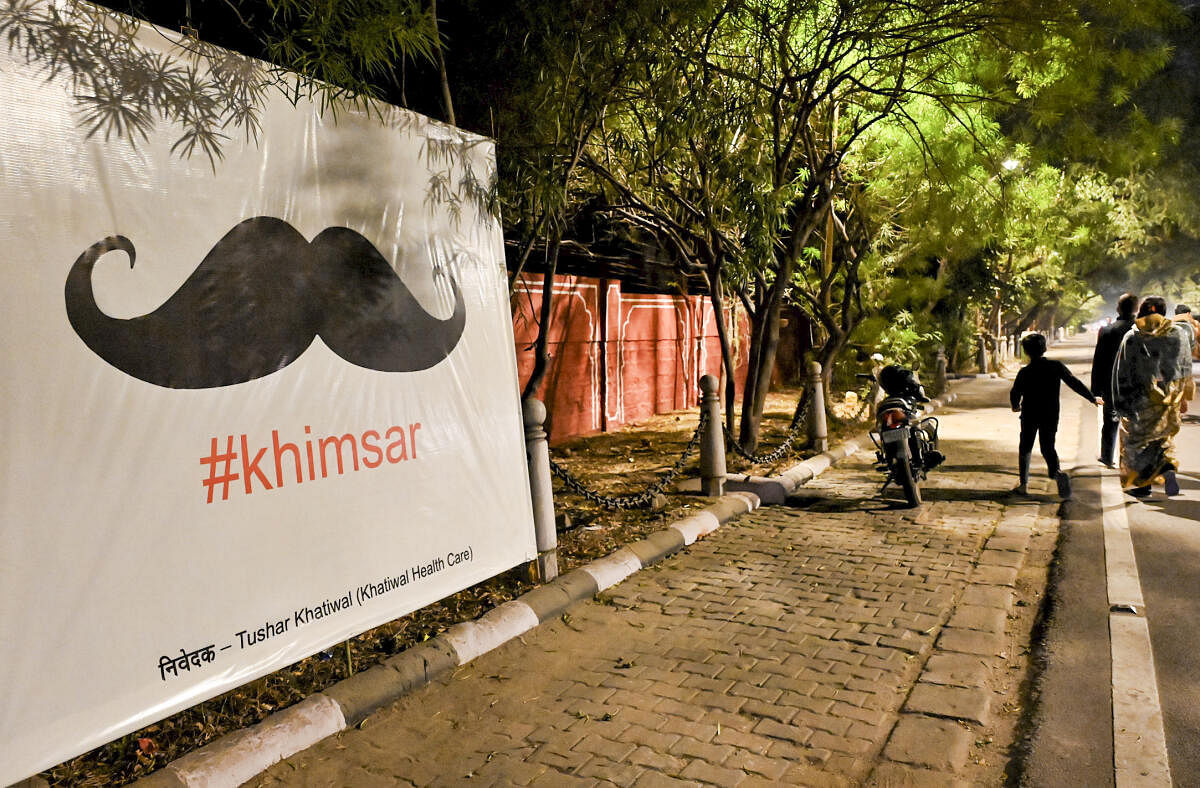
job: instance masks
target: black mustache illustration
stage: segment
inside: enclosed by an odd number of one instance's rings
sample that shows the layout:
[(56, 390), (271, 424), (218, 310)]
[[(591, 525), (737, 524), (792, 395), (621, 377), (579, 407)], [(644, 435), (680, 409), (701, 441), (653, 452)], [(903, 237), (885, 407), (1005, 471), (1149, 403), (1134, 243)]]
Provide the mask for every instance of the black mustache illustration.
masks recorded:
[(406, 372), (424, 370), (442, 361), (455, 347), (465, 326), (465, 309), (459, 286), (451, 279), (455, 305), (452, 316), (439, 320), (425, 311), (378, 250), (361, 234), (344, 227), (329, 227), (310, 242), (286, 222), (269, 216), (245, 219), (222, 237), (175, 293), (151, 313), (130, 319), (113, 318), (98, 309), (90, 279), (97, 258), (110, 251), (125, 251), (133, 267), (136, 249), (125, 236), (111, 236), (89, 247), (74, 263), (64, 284), (67, 316), (76, 333), (93, 352), (121, 371), (154, 385), (182, 389), (215, 388), (248, 381), (276, 372), (297, 359), (318, 335), (338, 356), (355, 365), (379, 371)]

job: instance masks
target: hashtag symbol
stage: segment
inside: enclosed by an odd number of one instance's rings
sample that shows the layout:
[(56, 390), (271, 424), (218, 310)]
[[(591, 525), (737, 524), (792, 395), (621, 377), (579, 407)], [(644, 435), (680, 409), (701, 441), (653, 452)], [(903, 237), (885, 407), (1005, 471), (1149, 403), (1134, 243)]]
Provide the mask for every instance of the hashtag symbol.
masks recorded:
[[(209, 466), (209, 476), (201, 482), (207, 489), (207, 503), (213, 503), (215, 485), (222, 485), (222, 500), (228, 500), (229, 487), (230, 483), (239, 479), (238, 474), (231, 472), (232, 463), (238, 456), (234, 449), (234, 438), (232, 435), (228, 437), (226, 453), (219, 453), (218, 440), (215, 436), (212, 439), (210, 455), (201, 459), (200, 464)], [(221, 476), (217, 474), (217, 465), (224, 462), (224, 472)]]

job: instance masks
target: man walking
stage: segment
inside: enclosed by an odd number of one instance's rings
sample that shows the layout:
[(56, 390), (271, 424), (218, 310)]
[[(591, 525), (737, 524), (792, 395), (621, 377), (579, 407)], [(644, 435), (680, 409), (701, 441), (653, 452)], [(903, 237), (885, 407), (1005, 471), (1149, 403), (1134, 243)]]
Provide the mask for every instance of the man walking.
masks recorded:
[(1110, 468), (1115, 467), (1116, 459), (1117, 438), (1120, 420), (1114, 408), (1114, 396), (1112, 385), (1114, 363), (1123, 338), (1134, 325), (1134, 317), (1139, 305), (1138, 296), (1124, 292), (1117, 302), (1117, 320), (1099, 331), (1092, 364), (1090, 387), (1093, 395), (1103, 399), (1103, 422), (1101, 432), (1100, 453), (1099, 462)]

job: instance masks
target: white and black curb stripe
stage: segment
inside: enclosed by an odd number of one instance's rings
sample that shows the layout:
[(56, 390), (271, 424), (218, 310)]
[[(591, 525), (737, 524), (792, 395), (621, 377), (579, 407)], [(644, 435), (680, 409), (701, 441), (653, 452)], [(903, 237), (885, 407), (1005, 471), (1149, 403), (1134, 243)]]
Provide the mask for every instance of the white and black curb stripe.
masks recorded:
[[(758, 495), (764, 504), (782, 503), (788, 496), (839, 461), (874, 445), (868, 431), (827, 451), (805, 460), (785, 470), (778, 477), (729, 477), (727, 484), (729, 488), (749, 491)], [(957, 392), (949, 392), (929, 401), (927, 413), (950, 404), (958, 398)]]
[[(868, 436), (860, 436), (771, 478), (747, 477), (742, 490), (732, 491), (713, 504), (653, 535), (575, 570), (494, 609), (473, 621), (459, 623), (427, 642), (407, 650), (272, 715), (256, 725), (229, 734), (178, 759), (135, 784), (144, 788), (231, 788), (244, 783), (276, 763), (364, 720), (371, 713), (430, 683), (436, 677), (514, 639), (543, 623), (557, 618), (571, 605), (589, 598), (715, 531), (724, 523), (763, 504), (782, 502), (785, 496), (871, 441)], [(955, 400), (956, 394), (948, 394), (931, 402), (936, 408)]]
[(145, 788), (192, 786), (211, 788), (240, 785), (274, 764), (364, 720), (371, 713), (430, 683), (433, 679), (561, 615), (570, 605), (590, 598), (714, 531), (724, 522), (758, 507), (759, 498), (743, 491), (725, 496), (709, 507), (641, 541), (625, 547), (497, 607), (473, 621), (456, 624), (442, 634), (317, 693), (247, 729), (233, 732), (176, 760), (136, 784)]

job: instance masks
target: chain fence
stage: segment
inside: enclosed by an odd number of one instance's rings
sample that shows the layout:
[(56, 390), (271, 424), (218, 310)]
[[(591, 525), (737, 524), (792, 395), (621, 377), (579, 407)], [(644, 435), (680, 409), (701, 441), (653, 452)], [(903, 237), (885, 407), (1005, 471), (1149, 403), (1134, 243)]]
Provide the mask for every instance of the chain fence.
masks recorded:
[(610, 496), (590, 489), (580, 480), (551, 458), (550, 465), (552, 473), (560, 479), (568, 489), (582, 496), (587, 500), (610, 509), (626, 510), (651, 507), (655, 500), (680, 474), (691, 457), (696, 451), (706, 426), (708, 417), (705, 410), (701, 408), (699, 422), (689, 442), (673, 466), (653, 482), (642, 493), (619, 496)]
[(762, 454), (751, 453), (743, 449), (739, 442), (723, 423), (722, 428), (726, 441), (727, 447), (732, 449), (737, 455), (750, 462), (757, 464), (767, 464), (775, 462), (788, 454), (791, 450), (793, 444), (807, 422), (808, 404), (811, 393), (811, 388), (805, 388), (797, 404), (792, 421), (783, 443), (770, 453)]
[(863, 398), (862, 404), (858, 412), (851, 419), (856, 422), (864, 421), (868, 411), (874, 403), (875, 395), (876, 391), (875, 387), (871, 387)]

